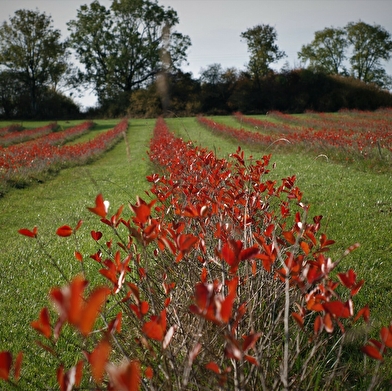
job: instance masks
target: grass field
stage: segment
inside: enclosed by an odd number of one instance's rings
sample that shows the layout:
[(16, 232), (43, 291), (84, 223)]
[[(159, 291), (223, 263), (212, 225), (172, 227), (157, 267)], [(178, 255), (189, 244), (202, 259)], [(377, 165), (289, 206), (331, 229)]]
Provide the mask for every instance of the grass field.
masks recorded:
[[(22, 349), (33, 368), (23, 375), (38, 377), (38, 366), (42, 359), (37, 354), (34, 334), (29, 326), (31, 321), (36, 318), (41, 307), (47, 305), (47, 297), (50, 287), (64, 283), (63, 277), (53, 265), (54, 262), (69, 278), (79, 271), (79, 265), (73, 256), (74, 246), (55, 235), (56, 228), (64, 224), (74, 226), (81, 218), (84, 222), (84, 228), (78, 243), (81, 252), (87, 256), (92, 251), (88, 237), (96, 221), (85, 208), (93, 204), (96, 194), (101, 193), (110, 201), (113, 214), (121, 204), (133, 203), (137, 194), (142, 196), (149, 187), (145, 177), (155, 171), (146, 153), (156, 120), (130, 120), (126, 143), (122, 141), (98, 160), (89, 165), (62, 170), (56, 177), (46, 182), (23, 189), (12, 190), (0, 199), (1, 212), (0, 259), (1, 274), (0, 283), (0, 350), (8, 349), (15, 353)], [(336, 163), (308, 152), (286, 151), (275, 145), (264, 148), (242, 145), (246, 155), (257, 157), (272, 153), (272, 162), (276, 166), (269, 175), (273, 180), (296, 174), (299, 188), (304, 192), (303, 200), (311, 205), (310, 215), (323, 215), (323, 226), (329, 237), (337, 241), (330, 254), (333, 259), (338, 258), (348, 246), (358, 242), (362, 245), (344, 260), (344, 269), (354, 268), (360, 279), (364, 278), (366, 282), (357, 298), (357, 309), (369, 302), (372, 312), (373, 326), (378, 329), (382, 325), (388, 325), (391, 320), (392, 299), (390, 270), (392, 241), (392, 171), (381, 173), (364, 169), (354, 164)], [(232, 139), (215, 135), (197, 124), (195, 118), (174, 118), (166, 121), (175, 134), (211, 149), (220, 157), (225, 157), (236, 150), (238, 143)], [(30, 240), (16, 233), (21, 228), (31, 228), (38, 226), (39, 236), (45, 244), (44, 251), (52, 257), (43, 255), (41, 250)], [(240, 127), (234, 119), (217, 117), (215, 121), (222, 121), (232, 126)], [(116, 121), (97, 121), (100, 129), (112, 127)], [(363, 344), (362, 336), (356, 337)]]

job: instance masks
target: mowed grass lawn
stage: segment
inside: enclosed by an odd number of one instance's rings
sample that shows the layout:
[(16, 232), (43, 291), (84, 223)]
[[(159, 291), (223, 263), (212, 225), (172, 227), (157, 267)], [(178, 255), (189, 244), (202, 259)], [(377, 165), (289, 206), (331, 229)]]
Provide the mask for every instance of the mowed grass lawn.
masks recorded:
[[(98, 218), (87, 211), (86, 206), (93, 206), (96, 195), (101, 192), (111, 205), (110, 211), (114, 214), (120, 205), (135, 201), (137, 194), (146, 199), (145, 191), (150, 187), (145, 177), (156, 170), (150, 162), (147, 154), (155, 120), (131, 119), (126, 142), (122, 141), (113, 149), (91, 165), (62, 170), (53, 180), (24, 189), (13, 190), (0, 199), (0, 271), (0, 350), (25, 351), (25, 361), (31, 363), (33, 368), (26, 375), (38, 376), (38, 369), (47, 355), (36, 355), (40, 351), (35, 345), (36, 336), (29, 323), (37, 317), (40, 309), (49, 303), (47, 299), (50, 287), (64, 284), (64, 279), (53, 263), (61, 269), (68, 278), (80, 271), (80, 265), (73, 255), (75, 247), (83, 254), (86, 260), (87, 275), (100, 282), (95, 261), (87, 259), (95, 250), (90, 235), (90, 230), (103, 228)], [(375, 329), (392, 321), (392, 256), (392, 173), (363, 172), (354, 165), (337, 164), (309, 153), (287, 152), (275, 145), (264, 149), (244, 145), (245, 154), (258, 157), (272, 152), (270, 179), (279, 180), (283, 177), (297, 175), (298, 185), (304, 193), (303, 201), (311, 205), (310, 216), (323, 215), (323, 227), (329, 238), (337, 241), (330, 252), (333, 260), (338, 259), (347, 247), (359, 241), (361, 247), (344, 259), (340, 266), (343, 271), (351, 267), (358, 273), (358, 279), (365, 279), (366, 283), (356, 298), (356, 309), (369, 303)], [(236, 150), (238, 142), (217, 136), (199, 126), (194, 118), (175, 118), (166, 120), (169, 126), (177, 135), (213, 150), (220, 157), (225, 157)], [(58, 238), (55, 234), (55, 229), (64, 224), (75, 226), (80, 219), (84, 221), (77, 244), (71, 239)], [(21, 228), (32, 228), (37, 225), (40, 238), (45, 243), (44, 250), (51, 258), (40, 250), (34, 240), (21, 236), (16, 232)], [(101, 129), (113, 127), (117, 121), (97, 121)], [(234, 127), (239, 125), (227, 117), (222, 119)], [(129, 217), (129, 209), (124, 209), (124, 215)], [(359, 336), (359, 343), (363, 343), (365, 336)], [(272, 169), (272, 162), (277, 166)]]

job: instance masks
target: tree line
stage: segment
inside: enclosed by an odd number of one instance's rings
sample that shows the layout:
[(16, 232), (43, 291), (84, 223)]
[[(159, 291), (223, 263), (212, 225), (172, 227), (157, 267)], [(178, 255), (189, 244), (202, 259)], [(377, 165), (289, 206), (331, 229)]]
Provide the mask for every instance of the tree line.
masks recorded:
[[(201, 70), (199, 78), (195, 79), (192, 74), (183, 72), (180, 67), (187, 59), (187, 51), (191, 45), (191, 38), (175, 30), (179, 20), (175, 9), (161, 7), (156, 0), (113, 0), (108, 9), (95, 0), (91, 4), (80, 6), (76, 18), (67, 23), (69, 36), (63, 40), (60, 31), (54, 27), (52, 18), (38, 10), (19, 10), (0, 26), (0, 118), (74, 118), (83, 115), (72, 97), (89, 89), (95, 92), (99, 104), (88, 111), (87, 115), (120, 116), (125, 115), (154, 116), (167, 112), (188, 115), (203, 113), (228, 113), (238, 109), (244, 112), (262, 112), (273, 110), (300, 112), (306, 110), (333, 111), (342, 108), (374, 109), (378, 107), (392, 105), (391, 95), (387, 90), (392, 87), (392, 78), (385, 71), (382, 63), (389, 60), (392, 52), (392, 37), (382, 26), (361, 22), (349, 22), (344, 28), (329, 27), (315, 33), (313, 41), (303, 46), (298, 54), (301, 65), (298, 69), (290, 69), (287, 64), (279, 71), (273, 71), (271, 65), (287, 56), (276, 44), (277, 34), (275, 28), (265, 23), (248, 29), (239, 35), (248, 45), (249, 61), (244, 71), (234, 68), (223, 69), (219, 63), (211, 64)], [(79, 65), (72, 64), (75, 59)]]

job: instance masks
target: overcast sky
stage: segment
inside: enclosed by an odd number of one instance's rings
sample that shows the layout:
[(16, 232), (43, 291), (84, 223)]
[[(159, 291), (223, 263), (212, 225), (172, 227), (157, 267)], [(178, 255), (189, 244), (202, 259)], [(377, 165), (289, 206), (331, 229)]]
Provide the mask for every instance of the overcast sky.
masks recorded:
[[(176, 30), (191, 37), (192, 45), (188, 52), (188, 66), (184, 65), (182, 70), (192, 72), (195, 78), (199, 76), (200, 69), (214, 63), (220, 63), (223, 68), (230, 67), (244, 69), (249, 58), (246, 43), (241, 41), (240, 33), (258, 24), (268, 24), (275, 27), (278, 35), (277, 43), (280, 50), (286, 51), (287, 57), (273, 67), (279, 70), (287, 60), (291, 68), (299, 65), (297, 54), (302, 45), (310, 43), (314, 37), (314, 32), (329, 27), (343, 27), (349, 22), (363, 21), (369, 24), (377, 24), (382, 26), (392, 34), (392, 0), (158, 0), (159, 4), (165, 7), (169, 6), (177, 11), (180, 21)], [(66, 24), (69, 20), (74, 19), (80, 6), (89, 3), (93, 0), (0, 0), (0, 22), (7, 20), (19, 9), (38, 9), (52, 16), (55, 27), (61, 30), (65, 38), (68, 34)], [(80, 101), (85, 105), (92, 105), (95, 100), (90, 96)], [(386, 64), (387, 72), (392, 75), (392, 60)], [(100, 0), (101, 4), (109, 7), (112, 0)]]

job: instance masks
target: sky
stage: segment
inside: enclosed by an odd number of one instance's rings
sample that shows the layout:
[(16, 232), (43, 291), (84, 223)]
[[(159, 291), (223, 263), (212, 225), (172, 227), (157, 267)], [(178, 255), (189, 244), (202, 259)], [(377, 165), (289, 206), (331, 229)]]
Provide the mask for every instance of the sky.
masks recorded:
[[(249, 60), (246, 43), (240, 37), (241, 33), (259, 24), (268, 24), (276, 28), (278, 48), (286, 53), (287, 57), (271, 67), (280, 70), (286, 61), (290, 68), (298, 67), (299, 63), (297, 55), (303, 45), (310, 43), (314, 37), (314, 33), (327, 27), (344, 27), (347, 23), (360, 21), (380, 25), (392, 34), (392, 0), (157, 0), (161, 6), (170, 7), (177, 11), (180, 22), (176, 27), (177, 31), (190, 37), (192, 45), (188, 51), (188, 64), (182, 66), (182, 71), (191, 72), (194, 77), (199, 77), (200, 70), (218, 62), (223, 68), (232, 67), (243, 70)], [(81, 5), (90, 4), (93, 0), (0, 0), (0, 23), (9, 19), (17, 9), (36, 9), (52, 16), (54, 27), (61, 30), (64, 38), (68, 35), (66, 23), (75, 18)], [(84, 97), (78, 100), (82, 106), (93, 106), (96, 101), (94, 95), (86, 93)], [(388, 74), (392, 75), (392, 59), (385, 66)], [(112, 0), (100, 0), (101, 4), (109, 8)]]

